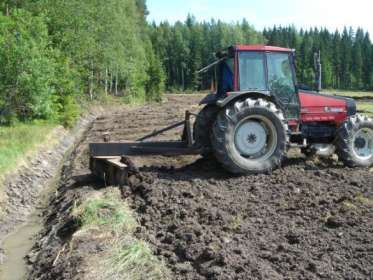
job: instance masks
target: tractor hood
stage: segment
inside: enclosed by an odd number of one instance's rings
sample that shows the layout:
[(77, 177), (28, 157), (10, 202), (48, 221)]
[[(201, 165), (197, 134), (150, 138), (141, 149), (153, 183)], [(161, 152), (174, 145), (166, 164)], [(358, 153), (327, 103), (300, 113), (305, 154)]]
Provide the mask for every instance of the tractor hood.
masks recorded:
[(299, 92), (299, 96), (301, 107), (301, 119), (306, 122), (315, 121), (331, 121), (335, 122), (340, 123), (346, 120), (348, 116), (356, 115), (356, 103), (353, 99), (340, 96), (336, 96), (309, 91), (302, 90)]

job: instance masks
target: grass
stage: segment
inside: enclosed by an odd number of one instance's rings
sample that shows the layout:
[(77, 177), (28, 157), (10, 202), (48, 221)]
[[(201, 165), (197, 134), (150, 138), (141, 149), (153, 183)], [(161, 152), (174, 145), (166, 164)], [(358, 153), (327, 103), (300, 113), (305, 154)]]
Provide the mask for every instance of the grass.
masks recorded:
[(169, 273), (162, 262), (157, 258), (154, 255), (148, 244), (143, 241), (132, 238), (127, 239), (122, 239), (119, 243), (108, 263), (110, 268), (107, 272), (105, 279), (126, 279), (130, 280), (153, 279), (165, 280), (170, 278)]
[(344, 201), (342, 205), (342, 208), (344, 212), (353, 211), (357, 210), (358, 208), (353, 202), (349, 201)]
[(136, 228), (137, 224), (136, 220), (134, 218), (130, 213), (130, 211), (123, 202), (119, 200), (114, 196), (110, 194), (106, 194), (98, 197), (88, 198), (85, 202), (75, 209), (73, 214), (77, 219), (82, 228), (101, 226), (108, 227), (113, 230), (117, 233), (121, 233), (125, 232), (130, 233)]
[(239, 214), (238, 216), (234, 216), (229, 220), (228, 225), (231, 230), (235, 231), (239, 230), (242, 224), (242, 218)]
[(373, 198), (366, 197), (362, 194), (360, 194), (355, 197), (355, 201), (360, 204), (367, 207), (373, 208)]
[(329, 93), (333, 95), (336, 95), (348, 97), (364, 97), (362, 96), (372, 97), (373, 99), (373, 92), (365, 91), (354, 91), (342, 90), (328, 89), (324, 89), (325, 93)]
[[(325, 93), (328, 93), (332, 95), (336, 95), (341, 96), (355, 98), (359, 97), (362, 98), (369, 100), (364, 102), (360, 101), (357, 98), (357, 108), (360, 113), (373, 117), (373, 92), (363, 91), (352, 91), (338, 90), (328, 89), (330, 90), (325, 90)], [(370, 100), (371, 97), (371, 102)]]
[(373, 116), (373, 101), (372, 103), (366, 102), (359, 102), (357, 103), (358, 111), (359, 111), (369, 116)]
[(14, 170), (18, 166), (19, 162), (23, 159), (25, 155), (37, 148), (38, 145), (46, 141), (47, 137), (52, 130), (55, 126), (54, 124), (42, 122), (36, 122), (28, 124), (18, 124), (9, 127), (5, 126), (0, 126), (0, 178), (10, 171)]
[(98, 273), (102, 276), (98, 279), (113, 280), (125, 279), (132, 280), (140, 280), (144, 279), (165, 280), (170, 279), (168, 271), (164, 263), (155, 256), (147, 243), (134, 237), (134, 232), (138, 224), (131, 211), (125, 202), (121, 200), (119, 196), (112, 193), (108, 192), (104, 194), (100, 193), (88, 199), (74, 208), (73, 214), (81, 226), (81, 230), (86, 231), (99, 228), (102, 233), (115, 233), (111, 240), (106, 240), (110, 244), (106, 254), (100, 257), (101, 261), (101, 266), (106, 268)]

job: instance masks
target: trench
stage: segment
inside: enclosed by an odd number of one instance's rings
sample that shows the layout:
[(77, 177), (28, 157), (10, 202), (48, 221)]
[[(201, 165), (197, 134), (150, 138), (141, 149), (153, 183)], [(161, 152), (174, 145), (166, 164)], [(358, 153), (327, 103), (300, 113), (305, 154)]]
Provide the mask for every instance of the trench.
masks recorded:
[[(50, 199), (55, 195), (61, 178), (63, 166), (76, 147), (86, 136), (96, 118), (96, 115), (90, 114), (80, 119), (75, 128), (65, 135), (53, 150), (59, 150), (52, 157), (46, 160), (52, 161), (48, 164), (56, 164), (51, 169), (51, 176), (44, 181), (40, 181), (40, 190), (32, 195), (37, 195), (38, 199), (29, 207), (32, 207), (30, 212), (24, 214), (20, 209), (21, 217), (24, 221), (16, 226), (10, 233), (0, 240), (0, 280), (21, 280), (28, 279), (32, 267), (32, 263), (36, 261), (37, 255), (34, 255), (31, 251), (36, 243), (40, 239), (40, 234), (45, 227), (45, 214), (48, 209)], [(43, 152), (50, 154), (48, 150)], [(23, 198), (27, 200), (27, 196)]]
[(5, 259), (0, 267), (0, 280), (23, 280), (27, 278), (29, 272), (30, 262), (28, 258), (29, 253), (37, 240), (39, 232), (44, 228), (44, 218), (43, 213), (47, 208), (49, 199), (56, 190), (60, 179), (60, 175), (62, 168), (62, 164), (65, 158), (59, 163), (58, 171), (54, 177), (48, 181), (39, 198), (35, 208), (29, 216), (28, 215), (27, 221), (20, 225), (11, 233), (5, 238), (1, 245), (5, 253)]

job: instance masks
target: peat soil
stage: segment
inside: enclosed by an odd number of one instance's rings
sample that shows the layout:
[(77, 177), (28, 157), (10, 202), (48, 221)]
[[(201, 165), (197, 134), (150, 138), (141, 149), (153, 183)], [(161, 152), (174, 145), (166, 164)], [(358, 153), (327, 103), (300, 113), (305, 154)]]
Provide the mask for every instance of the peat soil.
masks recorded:
[[(137, 231), (137, 235), (151, 244), (155, 254), (164, 260), (173, 273), (173, 279), (373, 279), (373, 171), (368, 169), (350, 169), (333, 160), (307, 159), (296, 153), (291, 153), (282, 168), (265, 175), (233, 176), (224, 171), (215, 161), (197, 157), (154, 157), (134, 158), (135, 163), (140, 167), (141, 175), (124, 194), (139, 219), (141, 225)], [(69, 217), (75, 200), (92, 192), (105, 190), (103, 183), (89, 176), (87, 143), (101, 140), (103, 134), (110, 133), (112, 140), (134, 140), (145, 133), (175, 122), (182, 118), (185, 110), (198, 111), (198, 102), (202, 96), (196, 95), (168, 95), (168, 102), (136, 108), (113, 109), (95, 121), (85, 140), (78, 145), (71, 158), (66, 162), (61, 182), (55, 197), (51, 199), (44, 230), (32, 253), (32, 272), (29, 279), (84, 279), (86, 256), (103, 250), (99, 240), (75, 240), (73, 245), (68, 245), (76, 228)], [(179, 130), (160, 137), (178, 139)]]

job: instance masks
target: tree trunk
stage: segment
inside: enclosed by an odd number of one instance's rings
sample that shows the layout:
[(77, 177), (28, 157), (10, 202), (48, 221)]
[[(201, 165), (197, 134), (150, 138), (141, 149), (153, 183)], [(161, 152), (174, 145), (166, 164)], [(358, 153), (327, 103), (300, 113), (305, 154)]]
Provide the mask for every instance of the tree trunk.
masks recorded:
[(176, 69), (175, 84), (178, 89), (179, 89), (180, 85), (180, 78), (179, 71), (179, 67), (175, 67)]
[(90, 99), (93, 100), (93, 89), (94, 73), (94, 64), (92, 60), (91, 65), (91, 74), (89, 84), (89, 91)]
[(113, 73), (114, 72), (110, 71), (110, 93), (113, 93), (113, 88), (114, 80)]
[(108, 68), (106, 68), (105, 71), (105, 94), (108, 95)]
[(115, 78), (115, 96), (118, 96), (118, 71), (116, 71)]
[(185, 68), (181, 67), (181, 71), (182, 81), (182, 90), (185, 91), (185, 80), (184, 73), (184, 69)]

